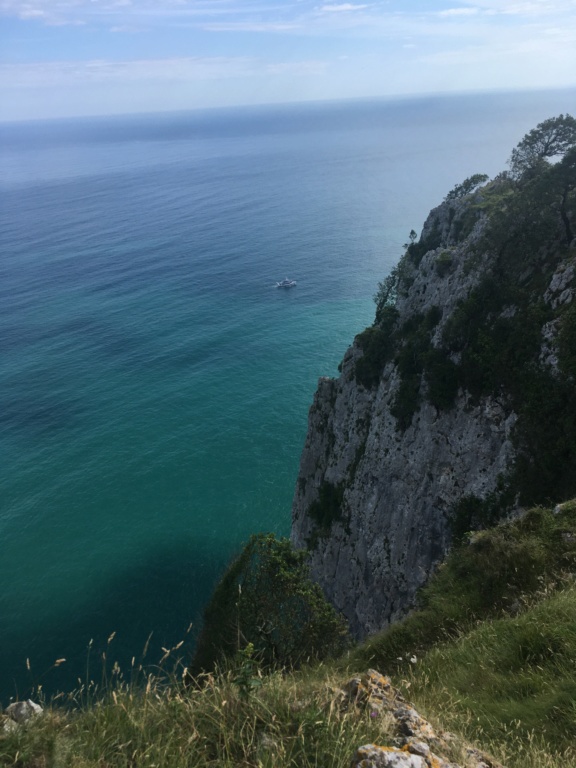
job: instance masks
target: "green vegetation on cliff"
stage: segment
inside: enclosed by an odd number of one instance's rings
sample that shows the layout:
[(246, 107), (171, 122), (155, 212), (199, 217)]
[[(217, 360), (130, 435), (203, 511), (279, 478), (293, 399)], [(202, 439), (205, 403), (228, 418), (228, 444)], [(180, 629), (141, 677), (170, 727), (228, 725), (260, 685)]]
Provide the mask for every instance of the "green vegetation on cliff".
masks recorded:
[(212, 669), (217, 663), (222, 663), (248, 645), (252, 647), (255, 656), (263, 667), (296, 667), (305, 662), (318, 661), (342, 652), (349, 642), (345, 623), (325, 599), (319, 587), (310, 580), (305, 551), (295, 551), (287, 540), (261, 534), (252, 537), (241, 553), (231, 564), (216, 588), (205, 612), (203, 631), (199, 639), (193, 663), (193, 672)]

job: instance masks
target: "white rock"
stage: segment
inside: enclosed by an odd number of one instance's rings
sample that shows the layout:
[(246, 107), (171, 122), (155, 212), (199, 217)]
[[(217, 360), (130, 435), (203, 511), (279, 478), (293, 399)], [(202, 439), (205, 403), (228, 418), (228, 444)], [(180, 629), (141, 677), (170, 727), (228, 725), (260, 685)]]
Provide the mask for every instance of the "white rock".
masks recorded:
[(368, 744), (359, 748), (352, 762), (352, 768), (427, 768), (427, 763), (423, 757), (406, 752), (391, 748)]
[(43, 711), (41, 706), (29, 699), (25, 701), (15, 702), (11, 704), (4, 710), (4, 714), (8, 716), (13, 722), (20, 724), (27, 722), (29, 719), (42, 713)]

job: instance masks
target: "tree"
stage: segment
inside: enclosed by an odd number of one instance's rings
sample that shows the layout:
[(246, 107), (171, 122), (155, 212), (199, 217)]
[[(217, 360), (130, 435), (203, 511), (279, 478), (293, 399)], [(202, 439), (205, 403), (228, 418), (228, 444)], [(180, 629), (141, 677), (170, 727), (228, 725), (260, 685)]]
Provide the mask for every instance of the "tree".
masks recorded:
[(405, 250), (406, 250), (417, 241), (417, 234), (415, 230), (413, 229), (412, 228), (409, 234), (409, 243), (405, 243), (403, 246)]
[(445, 200), (459, 199), (469, 194), (482, 184), (488, 181), (488, 175), (478, 173), (469, 177), (463, 182), (455, 186), (446, 196)]
[(576, 119), (570, 115), (562, 115), (545, 120), (527, 134), (512, 152), (509, 162), (512, 176), (517, 179), (529, 176), (541, 165), (547, 163), (549, 158), (561, 158), (572, 148), (576, 147)]
[(572, 223), (576, 217), (576, 201), (574, 198), (574, 193), (576, 189), (576, 146), (566, 152), (563, 158), (553, 169), (553, 175), (559, 187), (560, 197), (559, 213), (563, 223), (567, 244), (570, 244), (574, 238), (574, 232), (572, 227)]
[(377, 322), (385, 307), (395, 306), (397, 298), (397, 292), (400, 275), (398, 265), (394, 267), (386, 278), (378, 283), (377, 290), (373, 299), (376, 304), (376, 320)]
[(576, 145), (566, 151), (561, 160), (553, 164), (542, 160), (523, 176), (516, 192), (507, 203), (505, 210), (493, 216), (492, 231), (499, 232), (502, 241), (507, 241), (507, 258), (511, 259), (515, 253), (520, 270), (524, 271), (530, 260), (535, 268), (540, 258), (540, 248), (534, 244), (551, 243), (557, 240), (569, 246), (575, 236), (574, 227), (576, 223)]

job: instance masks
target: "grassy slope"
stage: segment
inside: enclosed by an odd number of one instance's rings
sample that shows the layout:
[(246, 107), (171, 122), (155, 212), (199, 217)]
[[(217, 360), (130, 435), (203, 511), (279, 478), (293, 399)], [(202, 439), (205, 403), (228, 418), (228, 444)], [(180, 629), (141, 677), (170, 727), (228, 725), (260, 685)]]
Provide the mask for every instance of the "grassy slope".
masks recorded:
[(419, 596), (420, 608), (405, 620), (394, 625), (384, 633), (373, 637), (355, 649), (352, 656), (357, 664), (371, 664), (401, 672), (405, 669), (406, 657), (415, 654), (420, 655), (436, 643), (455, 638), (475, 627), (479, 621), (513, 615), (525, 606), (554, 589), (571, 582), (572, 574), (576, 573), (576, 502), (569, 502), (556, 509), (532, 508), (520, 518), (471, 535), (463, 545), (455, 547)]
[[(25, 730), (0, 737), (0, 765), (36, 768), (153, 768), (173, 768), (185, 766), (274, 766), (347, 768), (355, 748), (366, 742), (390, 743), (389, 722), (371, 719), (365, 711), (341, 708), (338, 690), (351, 674), (373, 666), (395, 673), (395, 682), (426, 717), (494, 754), (510, 768), (558, 768), (576, 764), (576, 671), (576, 587), (572, 582), (576, 553), (576, 503), (569, 503), (556, 515), (550, 510), (534, 509), (521, 520), (475, 535), (472, 541), (452, 553), (422, 596), (422, 608), (400, 624), (354, 649), (346, 657), (297, 673), (261, 676), (250, 654), (241, 655), (232, 669), (204, 678), (202, 687), (192, 688), (147, 677), (141, 685), (124, 683), (120, 674), (105, 694), (83, 690), (67, 697), (67, 710), (56, 708)], [(462, 760), (456, 741), (453, 760)]]
[(458, 639), (438, 645), (428, 652), (409, 676), (412, 697), (426, 710), (441, 712), (445, 727), (455, 729), (482, 744), (489, 751), (498, 753), (503, 762), (510, 766), (525, 765), (530, 749), (541, 756), (531, 758), (534, 765), (545, 764), (544, 757), (565, 752), (564, 765), (576, 765), (576, 671), (574, 665), (576, 654), (576, 588), (571, 586), (542, 599), (518, 616), (484, 622)]

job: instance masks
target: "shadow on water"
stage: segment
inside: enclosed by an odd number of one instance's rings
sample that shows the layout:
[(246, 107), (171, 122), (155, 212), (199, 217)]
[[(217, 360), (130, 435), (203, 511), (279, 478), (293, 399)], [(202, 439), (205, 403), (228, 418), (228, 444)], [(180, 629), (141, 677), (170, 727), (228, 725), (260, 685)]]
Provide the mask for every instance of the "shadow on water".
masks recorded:
[(0, 415), (0, 428), (18, 434), (23, 433), (30, 437), (37, 438), (72, 429), (77, 426), (80, 419), (84, 416), (85, 410), (78, 398), (59, 399), (38, 393), (31, 394), (21, 394), (14, 392), (3, 401), (3, 405)]
[[(185, 640), (177, 654), (184, 658), (191, 653), (200, 627), (202, 612), (207, 599), (233, 553), (215, 552), (209, 546), (192, 543), (188, 546), (172, 548), (152, 555), (136, 566), (131, 566), (119, 571), (103, 584), (99, 592), (84, 605), (53, 615), (49, 622), (28, 620), (25, 627), (0, 627), (0, 700), (7, 705), (9, 698), (25, 698), (40, 684), (47, 698), (59, 691), (70, 692), (88, 679), (100, 684), (103, 672), (102, 654), (106, 651), (108, 671), (117, 662), (128, 678), (133, 657), (140, 663), (147, 640), (152, 632), (144, 664), (157, 665), (165, 649)], [(67, 659), (55, 668), (56, 659)], [(116, 633), (113, 640), (108, 644), (111, 633)], [(30, 672), (25, 662), (28, 658), (30, 662)], [(193, 629), (186, 634), (191, 623)]]

